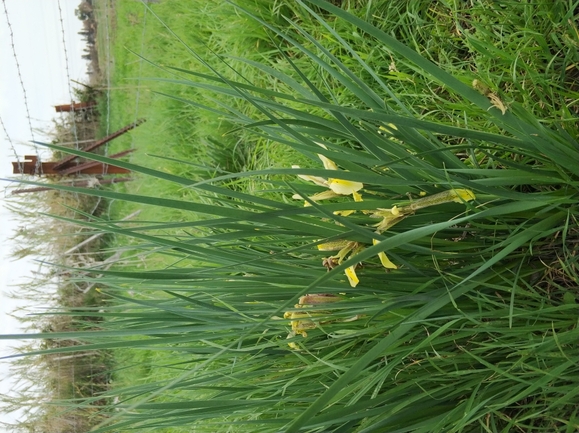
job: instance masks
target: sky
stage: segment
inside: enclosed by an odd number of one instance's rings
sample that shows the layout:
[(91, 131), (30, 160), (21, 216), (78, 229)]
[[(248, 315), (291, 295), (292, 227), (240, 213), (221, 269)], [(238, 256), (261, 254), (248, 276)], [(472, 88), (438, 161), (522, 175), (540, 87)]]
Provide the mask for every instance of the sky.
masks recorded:
[[(58, 116), (53, 106), (71, 102), (68, 75), (71, 80), (86, 81), (86, 63), (81, 57), (85, 43), (78, 34), (83, 25), (73, 13), (81, 0), (0, 0), (0, 114), (5, 130), (0, 126), (0, 178), (9, 180), (0, 181), (0, 334), (11, 334), (21, 332), (18, 322), (10, 314), (19, 307), (36, 308), (40, 306), (25, 305), (7, 296), (18, 288), (39, 265), (31, 257), (15, 261), (9, 257), (12, 247), (8, 240), (20, 224), (18, 217), (7, 209), (6, 205), (10, 200), (10, 191), (18, 177), (12, 174), (11, 162), (28, 154), (43, 154), (42, 150), (28, 144), (32, 140), (47, 141), (41, 131), (51, 128), (52, 120)], [(12, 385), (6, 361), (0, 361), (0, 393), (9, 395)], [(11, 346), (16, 346), (18, 342), (0, 340), (0, 357), (12, 354)], [(12, 423), (18, 416), (18, 412), (9, 416), (0, 413), (0, 432), (4, 433), (1, 423)], [(21, 81), (17, 71), (17, 61), (20, 67)], [(62, 13), (62, 23), (60, 17), (59, 6)], [(28, 113), (24, 103), (27, 99)]]

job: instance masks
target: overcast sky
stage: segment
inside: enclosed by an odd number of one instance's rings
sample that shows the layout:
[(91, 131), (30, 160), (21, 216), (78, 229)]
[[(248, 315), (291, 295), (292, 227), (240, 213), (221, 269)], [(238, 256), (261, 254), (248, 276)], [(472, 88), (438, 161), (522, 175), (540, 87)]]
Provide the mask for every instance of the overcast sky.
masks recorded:
[[(18, 179), (12, 172), (11, 162), (28, 154), (35, 154), (38, 150), (25, 144), (32, 140), (45, 141), (45, 137), (37, 131), (49, 128), (56, 115), (53, 105), (69, 103), (71, 99), (69, 91), (63, 39), (66, 43), (69, 73), (72, 80), (86, 81), (86, 63), (81, 58), (85, 44), (78, 33), (83, 25), (73, 13), (81, 0), (3, 0), (0, 4), (0, 116), (7, 132), (0, 127), (0, 178)], [(19, 333), (18, 323), (8, 315), (21, 305), (6, 296), (11, 292), (39, 265), (30, 258), (12, 262), (9, 256), (12, 246), (7, 241), (19, 224), (17, 218), (4, 207), (9, 198), (11, 182), (2, 181), (0, 199), (0, 333), (5, 334)], [(0, 362), (0, 393), (7, 394), (11, 387), (6, 362)], [(12, 37), (27, 99), (32, 128), (31, 132), (24, 101), (24, 96), (12, 48)], [(16, 343), (0, 341), (0, 357), (13, 353), (10, 347)], [(0, 413), (0, 421), (10, 424), (13, 420)], [(59, 5), (62, 12), (62, 26), (59, 11)], [(12, 36), (9, 27), (8, 20), (11, 26)]]

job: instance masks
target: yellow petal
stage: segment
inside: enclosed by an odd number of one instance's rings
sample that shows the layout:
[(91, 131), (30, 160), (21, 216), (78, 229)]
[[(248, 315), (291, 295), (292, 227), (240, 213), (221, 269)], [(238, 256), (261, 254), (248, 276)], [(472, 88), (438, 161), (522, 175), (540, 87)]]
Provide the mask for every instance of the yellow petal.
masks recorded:
[(339, 211), (334, 211), (333, 214), (336, 215), (346, 217), (356, 212), (354, 211), (356, 210), (343, 210)]
[(392, 130), (398, 130), (398, 128), (393, 124), (388, 122), (387, 127), (381, 126), (379, 126), (379, 128), (378, 132), (382, 134), (383, 133), (385, 133), (392, 134)]
[[(382, 265), (387, 269), (398, 269), (397, 265), (396, 265), (392, 262), (391, 262), (384, 252), (379, 252), (378, 255)], [(373, 239), (373, 245), (377, 245), (380, 241)]]
[[(299, 345), (293, 342), (289, 342), (288, 345), (292, 350), (299, 350), (301, 349)], [(288, 336), (288, 338), (292, 338), (294, 336)]]
[(338, 197), (337, 193), (331, 190), (326, 190), (309, 197), (312, 201), (324, 200), (333, 198)]
[(357, 193), (359, 192), (354, 191), (352, 194), (355, 202), (363, 202), (361, 194)]
[(322, 177), (306, 175), (298, 175), (298, 177), (302, 179), (313, 183), (319, 186), (328, 187), (328, 181)]
[(351, 181), (340, 179), (329, 179), (329, 188), (336, 193), (342, 195), (350, 195), (358, 191), (363, 188), (363, 184), (359, 182)]
[[(328, 183), (327, 180), (321, 177), (308, 175), (298, 175), (298, 177), (304, 180), (315, 183), (317, 185), (325, 187), (328, 187)], [(298, 169), (301, 167), (298, 165), (292, 165), (293, 170), (294, 169)]]
[(351, 286), (352, 287), (356, 287), (359, 282), (359, 280), (356, 274), (355, 269), (355, 265), (349, 267), (345, 270), (345, 274), (347, 277)]
[(384, 252), (380, 252), (378, 255), (382, 265), (387, 269), (398, 269), (397, 265), (391, 262)]
[(328, 158), (321, 154), (318, 154), (318, 156), (321, 160), (323, 164), (325, 169), (330, 170), (338, 170), (338, 168), (336, 164)]
[(338, 259), (338, 264), (342, 264), (341, 263), (352, 250), (356, 249), (359, 245), (356, 241), (351, 241), (334, 256), (332, 257)]
[[(381, 252), (377, 254), (380, 259), (380, 263), (387, 269), (398, 269), (398, 265), (397, 267), (394, 263), (392, 263), (384, 251)], [(381, 242), (377, 239), (372, 239), (372, 244), (375, 245), (379, 244)]]
[[(334, 198), (340, 196), (331, 190), (326, 190), (308, 197), (311, 200), (316, 201)], [(305, 200), (304, 197), (299, 194), (295, 194), (291, 197), (294, 199), (301, 200)], [(306, 201), (304, 205), (304, 207), (311, 206), (309, 205), (311, 204)]]

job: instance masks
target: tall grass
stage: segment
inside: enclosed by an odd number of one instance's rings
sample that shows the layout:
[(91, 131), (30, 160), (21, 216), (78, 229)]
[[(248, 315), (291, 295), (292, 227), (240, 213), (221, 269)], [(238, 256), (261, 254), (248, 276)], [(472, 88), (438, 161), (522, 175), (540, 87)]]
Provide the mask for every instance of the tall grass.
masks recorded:
[[(188, 221), (142, 221), (138, 226), (96, 219), (80, 224), (136, 240), (135, 250), (163, 257), (170, 265), (151, 270), (119, 269), (105, 272), (98, 282), (112, 307), (88, 314), (105, 320), (99, 332), (38, 334), (18, 338), (80, 338), (86, 345), (46, 351), (59, 353), (106, 348), (131, 357), (118, 367), (132, 370), (134, 383), (105, 392), (110, 417), (94, 431), (409, 432), (573, 432), (579, 427), (577, 416), (577, 259), (578, 135), (572, 112), (578, 89), (565, 84), (576, 60), (572, 3), (551, 10), (546, 2), (531, 11), (525, 4), (511, 5), (509, 20), (502, 28), (503, 57), (495, 51), (497, 33), (485, 31), (489, 19), (507, 19), (501, 8), (478, 3), (482, 16), (454, 7), (417, 2), (385, 8), (385, 2), (350, 10), (319, 0), (283, 4), (284, 23), (231, 2), (236, 14), (258, 24), (273, 50), (260, 60), (237, 58), (192, 47), (168, 24), (164, 36), (181, 42), (190, 66), (163, 67), (162, 86), (182, 86), (182, 93), (164, 95), (231, 125), (230, 134), (251, 135), (300, 155), (301, 168), (283, 167), (224, 174), (202, 180), (128, 162), (115, 162), (145, 176), (146, 182), (169, 182), (200, 197), (198, 201), (110, 190), (81, 190), (90, 195), (196, 215)], [(544, 71), (504, 74), (514, 46), (518, 57), (552, 56), (553, 43), (544, 46), (529, 24), (544, 17), (561, 36), (551, 36), (559, 50)], [(181, 164), (210, 172), (213, 168), (193, 160), (158, 155), (155, 164)], [(434, 57), (427, 35), (455, 36)], [(263, 192), (236, 188), (235, 180), (259, 177)], [(336, 183), (359, 186), (341, 194), (328, 193)], [(396, 269), (384, 269), (382, 253), (386, 253)], [(423, 24), (416, 33), (410, 30), (409, 19)], [(324, 246), (333, 242), (340, 251), (333, 255)], [(551, 105), (535, 104), (539, 93)], [(473, 61), (485, 72), (474, 74)]]

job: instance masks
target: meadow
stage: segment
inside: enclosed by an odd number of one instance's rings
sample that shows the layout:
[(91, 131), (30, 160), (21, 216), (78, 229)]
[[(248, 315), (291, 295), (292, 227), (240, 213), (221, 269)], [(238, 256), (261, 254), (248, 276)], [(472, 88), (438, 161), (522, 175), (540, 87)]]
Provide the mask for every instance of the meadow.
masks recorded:
[[(120, 251), (123, 263), (91, 281), (107, 305), (60, 312), (60, 316), (93, 318), (99, 329), (39, 334), (33, 338), (80, 339), (85, 344), (44, 351), (64, 355), (83, 349), (112, 353), (109, 388), (91, 399), (69, 401), (70, 408), (89, 408), (95, 431), (216, 432), (578, 432), (578, 274), (579, 38), (577, 2), (487, 2), (264, 0), (210, 2), (167, 0), (149, 5), (121, 0), (106, 17), (112, 51), (107, 55), (102, 33), (98, 52), (111, 73), (110, 95), (99, 101), (110, 131), (145, 117), (146, 123), (116, 141), (107, 153), (136, 148), (129, 161), (115, 163), (135, 172), (134, 182), (95, 189), (54, 187), (108, 200), (111, 214), (75, 222), (88, 229), (108, 233), (108, 251)], [(139, 221), (120, 221), (139, 208)], [(56, 151), (83, 152), (51, 146)]]

